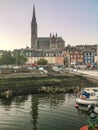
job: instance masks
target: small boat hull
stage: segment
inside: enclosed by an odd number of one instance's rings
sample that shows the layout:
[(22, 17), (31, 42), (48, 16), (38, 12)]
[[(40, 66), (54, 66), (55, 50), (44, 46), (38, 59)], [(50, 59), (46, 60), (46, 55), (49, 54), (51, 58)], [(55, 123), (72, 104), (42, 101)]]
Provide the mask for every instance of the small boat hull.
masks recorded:
[[(88, 125), (86, 125), (82, 127), (81, 126), (80, 130), (89, 130), (88, 127)], [(98, 128), (94, 128), (94, 130), (98, 130)], [(93, 130), (92, 128), (91, 130)]]
[(76, 98), (76, 103), (85, 105), (94, 104), (98, 105), (98, 99), (94, 100), (89, 100), (78, 98)]
[(88, 125), (86, 125), (82, 127), (81, 126), (80, 130), (88, 130)]

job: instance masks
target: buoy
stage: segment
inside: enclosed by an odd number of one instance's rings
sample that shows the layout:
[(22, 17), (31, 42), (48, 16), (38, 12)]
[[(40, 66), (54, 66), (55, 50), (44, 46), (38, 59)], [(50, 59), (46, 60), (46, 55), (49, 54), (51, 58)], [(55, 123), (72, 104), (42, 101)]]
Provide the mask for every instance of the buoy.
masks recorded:
[[(86, 125), (82, 127), (81, 126), (80, 130), (89, 130), (88, 125)], [(98, 130), (98, 128), (90, 128), (90, 130)]]
[(80, 130), (88, 130), (88, 125), (86, 125), (82, 127), (81, 126)]
[(79, 108), (79, 106), (76, 102), (75, 107), (78, 108)]

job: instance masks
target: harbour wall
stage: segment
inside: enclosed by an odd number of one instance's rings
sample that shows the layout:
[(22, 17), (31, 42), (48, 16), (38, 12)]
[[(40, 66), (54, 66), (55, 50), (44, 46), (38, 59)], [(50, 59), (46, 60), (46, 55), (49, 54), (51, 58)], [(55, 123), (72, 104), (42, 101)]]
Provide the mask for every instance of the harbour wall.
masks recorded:
[(63, 74), (59, 73), (46, 74), (44, 73), (37, 74), (33, 73), (18, 73), (8, 74), (0, 75), (0, 97), (4, 97), (8, 98), (12, 96), (21, 95), (31, 94), (44, 93), (50, 94), (51, 93), (61, 93), (72, 92), (76, 92), (80, 90), (81, 88), (86, 87), (98, 87), (98, 81), (92, 78), (90, 78), (86, 76), (79, 74), (71, 73), (67, 72)]

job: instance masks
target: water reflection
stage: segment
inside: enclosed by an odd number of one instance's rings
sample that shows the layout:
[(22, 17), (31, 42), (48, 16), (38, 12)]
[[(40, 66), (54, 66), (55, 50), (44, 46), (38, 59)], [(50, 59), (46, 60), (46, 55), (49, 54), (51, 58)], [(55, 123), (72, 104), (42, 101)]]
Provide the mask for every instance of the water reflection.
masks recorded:
[(28, 100), (28, 95), (21, 95), (23, 96), (18, 96), (14, 98), (15, 104), (17, 105), (21, 105), (21, 103), (25, 103), (26, 100)]
[(0, 105), (7, 107), (6, 106), (12, 107), (11, 106), (13, 99), (11, 98), (7, 99), (9, 98), (4, 98), (0, 99)]
[(80, 105), (78, 109), (77, 107), (77, 112), (80, 117), (80, 118), (84, 123), (84, 120), (86, 124), (87, 122), (87, 120), (89, 117), (90, 116), (88, 111), (87, 110), (87, 106), (81, 105)]
[(16, 105), (20, 105), (21, 103), (25, 103), (26, 100), (28, 100), (28, 95), (21, 95), (23, 96), (19, 96), (11, 98), (1, 98), (0, 101), (0, 105), (1, 105), (6, 107), (7, 106), (11, 107), (13, 101), (14, 102), (15, 102)]
[(37, 95), (33, 95), (35, 96), (32, 96), (31, 103), (32, 104), (31, 109), (32, 120), (33, 126), (33, 130), (37, 130), (37, 126), (38, 118), (38, 109), (39, 99)]
[(39, 128), (37, 127), (38, 121), (38, 116), (39, 112), (38, 114), (39, 110), (39, 106), (38, 106), (40, 102), (39, 103), (39, 99), (41, 102), (41, 98), (42, 100), (44, 98), (47, 103), (48, 101), (50, 108), (54, 108), (58, 107), (60, 102), (62, 102), (63, 104), (64, 100), (64, 95), (58, 95), (60, 94), (55, 95), (57, 94), (53, 95), (52, 94), (50, 95), (32, 95), (31, 104), (32, 104), (31, 107), (32, 123), (33, 123), (33, 130), (37, 130)]
[(33, 130), (57, 130), (69, 130), (74, 129), (72, 130), (77, 130), (82, 126), (85, 121), (87, 117), (87, 113), (86, 112), (79, 109), (77, 109), (74, 107), (75, 101), (75, 96), (72, 94), (47, 94), (41, 95), (43, 94), (39, 94), (35, 95), (27, 95), (19, 96), (7, 99), (0, 99), (0, 130)]
[[(58, 106), (59, 104), (59, 103), (63, 102), (62, 103), (66, 100), (64, 98), (66, 97), (63, 95), (55, 94), (52, 94), (48, 95), (32, 95), (32, 101), (31, 99), (32, 105), (33, 107), (35, 104), (36, 108), (39, 103), (39, 101), (38, 100), (43, 98), (47, 100), (50, 105), (50, 107)], [(24, 102), (28, 100), (28, 95), (21, 95), (23, 96), (19, 96), (11, 98), (1, 98), (0, 101), (0, 105), (5, 106), (7, 106), (11, 107), (13, 101), (14, 102), (15, 102), (16, 105), (21, 105), (21, 103), (26, 103)]]
[(59, 104), (64, 102), (64, 95), (60, 95), (58, 94), (52, 95), (53, 94), (49, 95), (48, 99), (49, 97), (50, 101), (50, 103), (49, 101), (50, 105), (51, 109), (52, 107), (55, 108), (59, 106)]

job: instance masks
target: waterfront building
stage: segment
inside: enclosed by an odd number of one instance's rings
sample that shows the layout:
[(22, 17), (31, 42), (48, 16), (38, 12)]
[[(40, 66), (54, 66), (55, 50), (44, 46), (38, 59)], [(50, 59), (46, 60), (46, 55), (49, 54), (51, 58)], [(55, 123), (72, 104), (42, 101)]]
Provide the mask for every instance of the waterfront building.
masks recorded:
[(95, 58), (95, 62), (97, 65), (98, 68), (98, 44), (97, 46), (97, 50)]
[(38, 37), (37, 26), (37, 24), (35, 12), (35, 7), (33, 4), (33, 15), (31, 23), (31, 49), (34, 50), (38, 49), (41, 50), (52, 50), (50, 51), (57, 50), (63, 50), (65, 46), (65, 41), (61, 38), (63, 37), (58, 37), (57, 32), (55, 35), (50, 33), (50, 36), (48, 37)]
[(94, 53), (96, 53), (97, 50), (97, 46), (95, 45), (76, 45), (75, 47), (79, 50), (83, 51), (87, 50), (86, 51), (88, 50), (89, 52), (89, 50), (93, 52)]
[(70, 53), (70, 60), (71, 64), (75, 65), (78, 64), (83, 64), (83, 55), (81, 51), (74, 51)]
[(27, 47), (24, 49), (22, 49), (14, 50), (15, 54), (17, 52), (21, 54), (22, 55), (26, 56), (27, 60), (26, 64), (36, 64), (39, 59), (46, 59), (48, 62), (48, 64), (58, 64), (63, 65), (64, 63), (63, 50), (65, 46), (65, 41), (61, 38), (63, 37), (58, 37), (57, 32), (55, 35), (50, 33), (49, 36), (50, 37), (38, 37), (37, 26), (37, 24), (35, 12), (35, 7), (33, 4), (33, 14), (31, 22), (31, 48)]
[(50, 33), (49, 37), (38, 37), (37, 26), (37, 24), (35, 12), (35, 7), (33, 4), (33, 15), (31, 23), (31, 48), (26, 50), (25, 54), (28, 60), (27, 63), (38, 63), (36, 62), (40, 59), (45, 59), (47, 60), (49, 64), (59, 64), (63, 65), (64, 63), (63, 50), (65, 46), (65, 41), (61, 38), (63, 37), (58, 37), (57, 32), (55, 35)]
[(48, 62), (48, 64), (58, 64), (63, 65), (64, 63), (64, 58), (62, 52), (63, 51), (55, 51), (57, 50), (53, 51), (48, 51), (36, 50), (32, 50), (34, 51), (30, 51), (28, 52), (27, 50), (26, 55), (26, 56), (28, 60), (27, 61), (28, 64), (35, 63), (36, 64), (39, 59), (46, 59)]
[(88, 65), (92, 64), (92, 66), (95, 62), (95, 56), (93, 52), (91, 51), (85, 51), (83, 52), (84, 56), (84, 64), (90, 64)]

